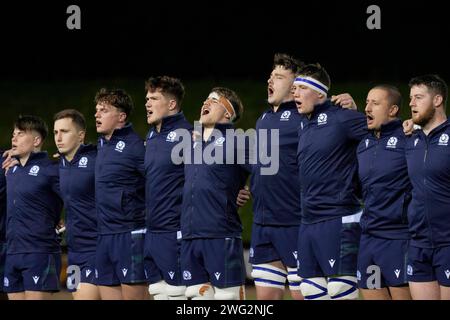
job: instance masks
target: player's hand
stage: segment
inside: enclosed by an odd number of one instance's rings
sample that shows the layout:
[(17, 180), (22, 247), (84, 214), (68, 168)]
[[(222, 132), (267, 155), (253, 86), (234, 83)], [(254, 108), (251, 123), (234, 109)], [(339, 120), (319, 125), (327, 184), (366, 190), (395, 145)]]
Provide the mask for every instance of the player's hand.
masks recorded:
[(8, 172), (9, 169), (19, 164), (19, 161), (15, 158), (12, 157), (10, 151), (12, 150), (8, 150), (4, 152), (3, 157), (6, 157), (2, 164), (2, 169), (6, 170), (4, 171), (7, 172)]
[(236, 203), (239, 207), (242, 207), (250, 200), (251, 194), (248, 186), (245, 186), (244, 189), (242, 189), (240, 190), (237, 198)]
[(414, 128), (414, 124), (412, 120), (413, 119), (408, 119), (403, 122), (403, 130), (405, 134), (405, 135), (409, 136), (412, 135)]
[(192, 141), (200, 141), (202, 137), (201, 133), (197, 131), (192, 131)]
[(344, 94), (335, 95), (331, 96), (331, 102), (332, 102), (337, 105), (339, 105), (344, 108), (353, 110), (357, 110), (357, 108), (356, 104), (353, 99), (351, 95), (347, 93), (342, 93)]

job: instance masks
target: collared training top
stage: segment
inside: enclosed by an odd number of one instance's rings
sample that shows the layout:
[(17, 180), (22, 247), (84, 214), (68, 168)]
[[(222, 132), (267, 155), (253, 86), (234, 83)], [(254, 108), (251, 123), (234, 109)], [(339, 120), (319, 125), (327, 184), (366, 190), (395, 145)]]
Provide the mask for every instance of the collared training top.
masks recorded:
[[(6, 240), (6, 217), (7, 213), (6, 198), (6, 183), (5, 170), (0, 168), (0, 243), (4, 243)], [(5, 159), (4, 157), (1, 157), (4, 151), (0, 149), (0, 157), (2, 164)]]
[(297, 157), (298, 161), (302, 200), (302, 223), (310, 224), (356, 213), (360, 208), (360, 202), (358, 198), (359, 186), (357, 172), (356, 148), (363, 137), (367, 135), (367, 128), (365, 115), (356, 111), (341, 108), (332, 104), (328, 99), (324, 104), (316, 105), (310, 118), (303, 130), (299, 138)]
[(380, 137), (376, 137), (374, 132), (370, 132), (360, 143), (357, 149), (359, 178), (361, 183), (364, 205), (364, 212), (361, 218), (361, 225), (363, 232), (380, 238), (391, 239), (410, 239), (407, 217), (408, 210), (411, 200), (411, 191), (412, 187), (409, 179), (405, 154), (405, 147), (407, 139), (403, 131), (402, 122), (397, 119), (381, 126)]
[(182, 154), (173, 155), (178, 161), (174, 162), (172, 158), (172, 149), (183, 139), (178, 139), (182, 132), (176, 130), (183, 129), (187, 131), (187, 137), (191, 142), (192, 125), (187, 121), (182, 112), (163, 118), (159, 133), (154, 128), (150, 130), (147, 137), (145, 159), (146, 185), (146, 224), (149, 231), (156, 232), (172, 232), (180, 230), (180, 221), (182, 200), (184, 181), (184, 165), (182, 161)]
[(66, 240), (69, 250), (77, 252), (88, 252), (95, 251), (97, 239), (97, 216), (95, 204), (95, 165), (97, 153), (97, 146), (89, 145), (80, 145), (71, 162), (61, 155), (59, 169), (61, 195), (63, 199), (65, 208)]
[(449, 140), (450, 132), (450, 121), (447, 120), (426, 135), (420, 130), (414, 133), (412, 137), (408, 141), (406, 148), (406, 155), (409, 175), (413, 188), (411, 209), (408, 216), (409, 223), (412, 234), (411, 245), (424, 248), (432, 248), (450, 245), (450, 144)]
[(60, 252), (60, 247), (55, 229), (59, 221), (62, 208), (62, 201), (59, 195), (59, 184), (58, 163), (51, 161), (48, 157), (47, 152), (32, 153), (24, 166), (19, 164), (8, 170), (6, 177), (7, 183), (7, 254), (30, 253), (55, 253)]
[(99, 234), (111, 234), (128, 232), (145, 227), (145, 182), (144, 161), (145, 151), (144, 142), (133, 129), (131, 123), (124, 127), (114, 131), (108, 142), (104, 137), (100, 137), (97, 145), (98, 151), (95, 168), (95, 192), (99, 231)]
[[(216, 124), (215, 128), (222, 133), (221, 137), (210, 137), (207, 142), (195, 141), (190, 155), (185, 154), (185, 182), (183, 192), (183, 198), (181, 220), (182, 239), (208, 238), (241, 237), (242, 226), (237, 207), (236, 200), (239, 191), (245, 184), (248, 173), (242, 164), (238, 164), (236, 160), (238, 149), (237, 139), (229, 141), (225, 134), (227, 129), (232, 131), (234, 127), (230, 124)], [(204, 158), (201, 162), (195, 159), (197, 153), (204, 154), (210, 154), (220, 160), (208, 162)], [(234, 144), (233, 148), (226, 148), (230, 143)], [(232, 160), (232, 164), (226, 162), (227, 158)]]
[[(257, 121), (256, 125), (257, 137), (257, 163), (253, 166), (251, 180), (251, 190), (253, 201), (253, 206), (254, 222), (261, 225), (286, 226), (299, 225), (301, 217), (300, 213), (301, 209), (300, 202), (300, 186), (299, 181), (296, 177), (298, 176), (298, 169), (296, 157), (299, 133), (303, 116), (298, 113), (296, 105), (294, 101), (290, 101), (280, 105), (276, 112), (271, 108), (265, 112)], [(270, 164), (263, 164), (260, 156), (261, 152), (269, 156), (276, 147), (279, 151), (279, 157), (272, 160), (279, 161), (279, 167), (278, 172), (274, 175), (261, 175), (261, 168), (270, 166)], [(279, 135), (279, 142), (272, 146), (271, 139), (274, 133), (275, 129)]]

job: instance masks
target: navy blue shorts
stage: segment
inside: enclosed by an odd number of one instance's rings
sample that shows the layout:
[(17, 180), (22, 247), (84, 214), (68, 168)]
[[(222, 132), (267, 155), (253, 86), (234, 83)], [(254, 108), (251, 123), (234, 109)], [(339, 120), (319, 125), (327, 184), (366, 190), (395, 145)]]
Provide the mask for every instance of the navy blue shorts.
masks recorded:
[[(358, 258), (358, 267), (357, 276), (359, 288), (368, 289), (369, 285), (368, 280), (372, 286), (374, 284), (372, 275), (375, 275), (379, 281), (380, 288), (389, 287), (393, 287), (407, 285), (407, 277), (406, 273), (408, 248), (409, 240), (404, 240), (384, 239), (375, 237), (364, 233), (361, 237)], [(373, 273), (380, 271), (379, 277)], [(377, 267), (375, 270), (373, 266)]]
[(243, 253), (242, 239), (238, 238), (227, 238), (223, 239), (183, 239), (181, 245), (181, 270), (183, 270), (183, 284), (189, 286), (211, 282), (213, 286), (223, 288), (243, 285), (245, 282), (245, 267)]
[[(298, 248), (298, 275), (303, 278), (323, 277), (334, 276), (356, 276), (357, 268), (357, 259), (361, 230), (358, 217), (353, 219), (355, 215), (329, 220), (313, 224), (301, 224), (299, 231)], [(347, 220), (355, 222), (342, 222)]]
[(408, 264), (407, 269), (408, 281), (415, 282), (423, 282), (438, 281), (439, 285), (450, 287), (450, 246), (441, 247), (432, 249), (415, 247), (410, 245), (408, 252)]
[(97, 285), (110, 286), (115, 286), (123, 284), (147, 283), (144, 272), (144, 262), (143, 260), (145, 229), (141, 229), (135, 231), (123, 233), (106, 235), (99, 235), (97, 242), (96, 261), (95, 261), (97, 277)]
[(182, 285), (182, 281), (180, 264), (181, 234), (176, 232), (159, 233), (149, 232), (147, 231), (145, 238), (144, 257), (145, 274), (149, 283), (155, 283), (163, 279), (169, 284), (174, 286), (178, 286)]
[(253, 223), (252, 229), (250, 255), (249, 262), (254, 265), (266, 263), (280, 260), (287, 267), (295, 268), (297, 265), (297, 242), (299, 231), (299, 226), (285, 227), (287, 226), (265, 226)]
[(6, 243), (0, 242), (0, 292), (3, 292), (3, 286), (4, 280), (3, 282), (4, 276), (4, 270), (6, 258)]
[(25, 254), (7, 254), (6, 259), (4, 277), (4, 291), (8, 293), (12, 293), (28, 291), (36, 291), (55, 292), (60, 290), (59, 281), (61, 269), (61, 253), (27, 253)]
[(68, 274), (67, 281), (67, 285), (68, 291), (72, 292), (76, 291), (77, 288), (70, 289), (74, 286), (75, 281), (75, 277), (79, 277), (79, 283), (87, 283), (95, 285), (97, 284), (97, 280), (95, 276), (95, 272), (96, 268), (95, 266), (96, 258), (96, 251), (88, 252), (78, 252), (68, 251), (68, 267), (73, 266), (77, 266), (79, 269), (79, 274), (74, 273)]

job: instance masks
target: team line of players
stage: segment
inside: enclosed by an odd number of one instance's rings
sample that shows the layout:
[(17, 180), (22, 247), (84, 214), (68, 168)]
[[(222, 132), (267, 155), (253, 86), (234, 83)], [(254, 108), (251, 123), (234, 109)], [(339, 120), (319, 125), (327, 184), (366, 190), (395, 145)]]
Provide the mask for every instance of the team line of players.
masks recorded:
[[(84, 144), (86, 125), (83, 115), (74, 109), (63, 110), (54, 116), (54, 139), (59, 152), (59, 163), (51, 161), (41, 149), (48, 132), (45, 122), (37, 116), (20, 116), (14, 126), (11, 149), (4, 155), (0, 181), (1, 225), (0, 236), (2, 289), (10, 299), (47, 299), (58, 289), (61, 264), (60, 246), (56, 232), (63, 205), (66, 213), (68, 264), (80, 268), (67, 278), (75, 299), (146, 299), (149, 292), (155, 299), (245, 299), (245, 265), (243, 257), (242, 228), (238, 210), (250, 197), (244, 187), (249, 175), (254, 213), (251, 238), (250, 261), (258, 299), (281, 299), (287, 282), (293, 299), (357, 299), (360, 288), (365, 299), (433, 299), (450, 299), (450, 126), (445, 113), (448, 86), (436, 74), (417, 77), (410, 81), (411, 121), (404, 122), (409, 132), (413, 122), (421, 128), (406, 134), (398, 117), (402, 100), (399, 90), (391, 85), (377, 85), (367, 95), (365, 114), (358, 112), (351, 96), (346, 93), (328, 98), (331, 78), (319, 64), (305, 65), (287, 54), (276, 54), (268, 82), (268, 108), (256, 122), (256, 133), (279, 131), (279, 145), (266, 145), (268, 151), (279, 148), (279, 171), (273, 175), (261, 175), (262, 161), (252, 164), (224, 161), (236, 155), (237, 142), (224, 139), (226, 130), (232, 130), (243, 113), (243, 106), (235, 91), (221, 87), (213, 88), (200, 110), (201, 132), (195, 132), (180, 110), (185, 88), (178, 79), (165, 76), (150, 78), (146, 83), (147, 122), (151, 127), (144, 144), (127, 120), (134, 106), (130, 97), (124, 90), (101, 89), (96, 96), (96, 130), (101, 135), (96, 146)], [(179, 155), (181, 161), (172, 161), (177, 128), (192, 131), (193, 152)], [(205, 149), (223, 156), (224, 162), (209, 164), (184, 160)], [(218, 139), (213, 130), (224, 134)]]

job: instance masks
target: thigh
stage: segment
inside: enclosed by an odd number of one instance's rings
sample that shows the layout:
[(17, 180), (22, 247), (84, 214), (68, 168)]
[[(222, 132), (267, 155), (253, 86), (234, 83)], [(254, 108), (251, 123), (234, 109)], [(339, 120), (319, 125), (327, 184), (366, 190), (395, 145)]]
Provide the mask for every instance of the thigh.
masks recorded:
[(403, 240), (381, 239), (376, 238), (374, 241), (376, 245), (373, 249), (375, 257), (375, 262), (380, 268), (383, 281), (388, 287), (396, 287), (403, 286), (408, 284), (407, 275), (407, 262), (408, 240)]
[[(12, 254), (6, 256), (3, 283), (3, 290), (9, 294), (7, 295), (16, 298), (21, 299), (21, 298), (25, 299), (24, 292), (24, 281), (22, 273), (23, 265), (23, 254)], [(21, 293), (16, 295), (15, 293)]]
[(3, 286), (4, 284), (4, 280), (3, 282), (4, 276), (5, 267), (6, 259), (6, 243), (0, 242), (0, 295), (4, 290)]
[(227, 238), (223, 239), (207, 239), (201, 240), (201, 246), (205, 267), (209, 275), (210, 282), (215, 286), (221, 288), (240, 286), (245, 283), (245, 267), (243, 255), (243, 250), (242, 239), (236, 238)]
[(440, 247), (435, 249), (433, 259), (433, 265), (437, 280), (440, 286), (445, 287), (450, 287), (450, 246), (446, 246), (444, 247)]
[(313, 239), (316, 228), (314, 224), (301, 224), (299, 230), (297, 251), (298, 261), (298, 275), (303, 278), (323, 277), (324, 274), (318, 262), (317, 257), (317, 252), (313, 248)]
[[(357, 264), (357, 275), (358, 287), (362, 289), (374, 289), (373, 283), (368, 281), (371, 281), (373, 273), (373, 269), (372, 269), (375, 264), (373, 257), (374, 257), (373, 248), (374, 244), (371, 240), (371, 236), (364, 233), (361, 237), (358, 255)], [(368, 293), (364, 296), (366, 296), (370, 299), (372, 293)], [(370, 291), (371, 290), (365, 290), (361, 292)], [(381, 281), (381, 273), (380, 275), (380, 283)]]
[(41, 253), (37, 254), (28, 254), (24, 255), (24, 262), (26, 266), (22, 272), (25, 291), (52, 292), (59, 291), (60, 286), (59, 281), (61, 269), (61, 255), (58, 253), (49, 254), (45, 253)]
[[(68, 291), (73, 292), (77, 290), (81, 287), (81, 284), (89, 284), (94, 286), (97, 284), (97, 280), (95, 276), (96, 264), (96, 252), (75, 252), (69, 251), (68, 256), (68, 261), (69, 267), (73, 268), (77, 268), (74, 274), (69, 275), (67, 278), (67, 285)], [(75, 273), (80, 272), (77, 274)]]
[[(117, 275), (115, 270), (116, 266), (116, 262), (111, 259), (111, 255), (112, 251), (111, 246), (116, 245), (116, 241), (114, 235), (99, 235), (97, 242), (96, 254), (95, 265), (96, 269), (95, 270), (96, 283), (101, 286), (116, 286), (120, 285), (120, 281)], [(108, 292), (104, 293), (109, 296)], [(102, 298), (103, 300), (103, 293)]]
[(273, 227), (271, 232), (271, 236), (272, 242), (284, 266), (294, 268), (297, 266), (297, 248), (299, 233), (299, 226), (294, 226), (292, 227)]
[(201, 239), (183, 239), (181, 242), (180, 264), (182, 272), (183, 284), (187, 286), (192, 286), (209, 282), (209, 276), (206, 270), (201, 250)]
[(413, 246), (409, 245), (408, 252), (407, 278), (410, 283), (413, 282), (417, 283), (424, 282), (432, 282), (436, 281), (436, 276), (434, 272), (432, 264), (433, 250), (425, 248), (420, 248)]
[(274, 261), (279, 261), (281, 258), (270, 239), (269, 232), (270, 227), (257, 224), (252, 224), (251, 245), (249, 255), (249, 262), (254, 265), (268, 263)]
[(164, 233), (154, 234), (151, 239), (150, 243), (147, 242), (149, 246), (149, 254), (156, 265), (158, 270), (162, 277), (169, 285), (180, 286), (182, 281), (180, 262), (181, 239), (177, 239), (177, 232), (171, 232), (169, 233)]
[(147, 283), (144, 270), (144, 257), (143, 259), (144, 251), (145, 229), (124, 233), (114, 235), (114, 241), (115, 245), (112, 247), (111, 254), (111, 259), (114, 265), (115, 273), (121, 284), (131, 284)]

